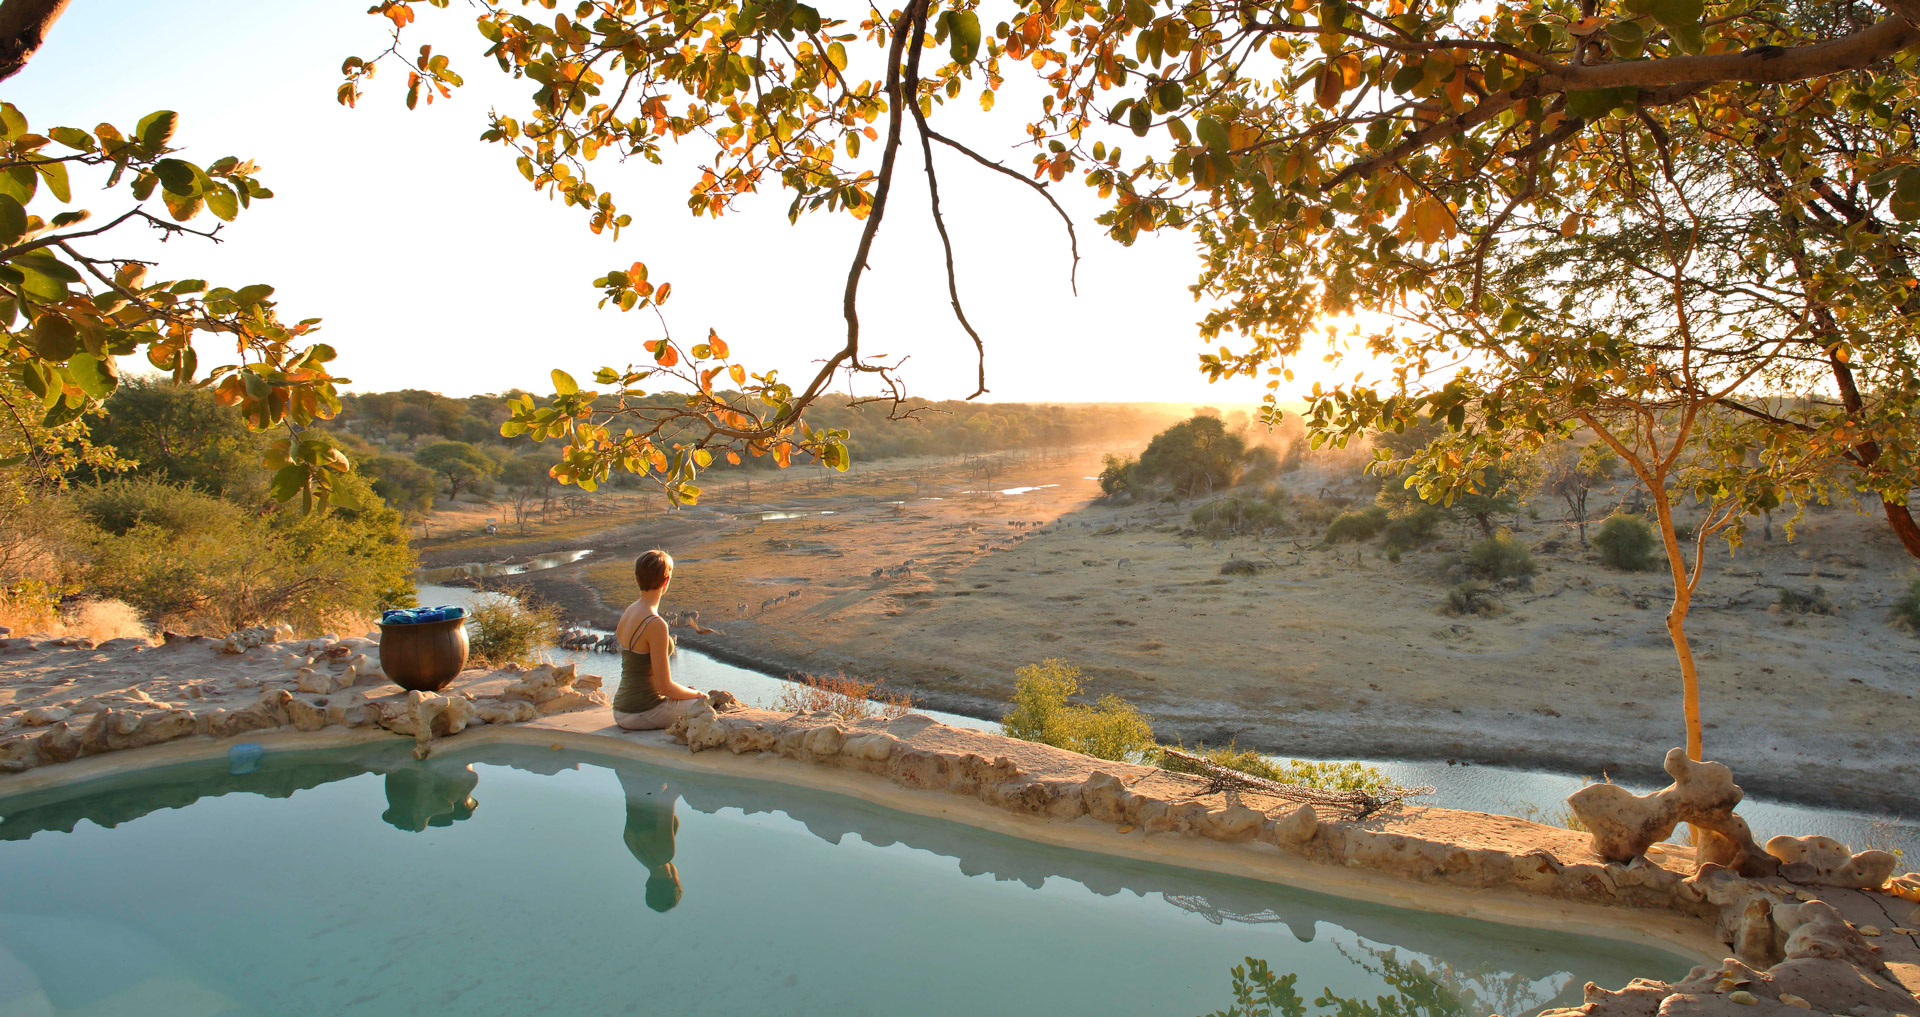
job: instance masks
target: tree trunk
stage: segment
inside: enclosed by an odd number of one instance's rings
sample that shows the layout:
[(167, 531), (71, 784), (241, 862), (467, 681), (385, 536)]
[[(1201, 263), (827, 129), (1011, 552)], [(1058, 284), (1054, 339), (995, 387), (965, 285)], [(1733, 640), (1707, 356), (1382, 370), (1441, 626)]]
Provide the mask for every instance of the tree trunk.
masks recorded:
[(1697, 668), (1684, 627), (1691, 600), (1691, 591), (1686, 560), (1675, 533), (1671, 510), (1662, 476), (1652, 475), (1643, 478), (1648, 484), (1659, 525), (1659, 532), (1667, 557), (1674, 585), (1674, 599), (1666, 618), (1666, 625), (1681, 668), (1683, 684), (1683, 710), (1687, 755), (1694, 760), (1702, 759), (1703, 743)]
[(71, 0), (0, 0), (0, 81), (6, 80), (21, 71), (41, 48), (52, 25), (64, 12)]

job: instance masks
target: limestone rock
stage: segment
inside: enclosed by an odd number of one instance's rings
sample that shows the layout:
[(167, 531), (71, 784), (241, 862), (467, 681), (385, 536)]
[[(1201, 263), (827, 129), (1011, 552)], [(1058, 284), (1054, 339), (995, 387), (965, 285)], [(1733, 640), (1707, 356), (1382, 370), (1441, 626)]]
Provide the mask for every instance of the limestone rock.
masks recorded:
[(726, 742), (727, 733), (710, 704), (703, 702), (665, 729), (668, 735), (678, 741), (684, 742), (693, 753), (717, 747)]
[(1082, 785), (1082, 797), (1087, 814), (1098, 820), (1116, 823), (1126, 821), (1128, 800), (1134, 797), (1119, 776), (1102, 771), (1094, 771)]
[(1745, 821), (1732, 812), (1744, 796), (1725, 764), (1690, 760), (1681, 748), (1668, 751), (1664, 766), (1675, 782), (1662, 790), (1639, 796), (1613, 784), (1595, 784), (1582, 788), (1567, 799), (1570, 808), (1592, 834), (1594, 850), (1608, 861), (1624, 862), (1644, 855), (1651, 845), (1666, 840), (1681, 822), (1691, 823), (1710, 833), (1700, 846), (1700, 861), (1723, 864), (1748, 877), (1770, 875), (1778, 869), (1778, 862), (1755, 843)]
[(837, 726), (830, 725), (824, 727), (816, 728), (806, 731), (802, 739), (802, 747), (816, 757), (827, 758), (839, 754), (845, 742), (845, 733)]
[(67, 719), (74, 714), (69, 708), (58, 706), (39, 706), (29, 708), (23, 712), (22, 719), (25, 725), (31, 727), (45, 727)]
[(573, 663), (561, 665), (543, 665), (526, 672), (524, 676), (508, 684), (499, 695), (503, 699), (524, 701), (534, 704), (542, 716), (607, 704), (605, 696), (594, 687), (578, 688), (579, 677)]
[[(1782, 953), (1787, 960), (1810, 959), (1838, 960), (1876, 970), (1884, 968), (1879, 949), (1866, 942), (1832, 905), (1817, 900), (1792, 904), (1781, 904), (1774, 907), (1772, 918), (1781, 939)], [(1800, 992), (1811, 1000), (1818, 997)]]
[(0, 773), (22, 772), (41, 763), (36, 744), (37, 739), (24, 735), (17, 735), (0, 739)]
[(311, 667), (299, 669), (296, 686), (300, 692), (318, 695), (328, 695), (338, 690), (349, 687), (354, 683), (351, 671), (336, 675), (323, 666), (317, 668)]
[(1231, 804), (1222, 809), (1208, 811), (1202, 832), (1214, 838), (1229, 841), (1250, 839), (1259, 831), (1265, 819), (1264, 813), (1242, 805)]
[(411, 735), (416, 738), (415, 757), (424, 759), (429, 754), (432, 738), (458, 734), (476, 717), (477, 711), (473, 703), (463, 696), (421, 692), (411, 690), (404, 702), (382, 704), (375, 713), (375, 719), (381, 726), (396, 733)]
[(882, 732), (870, 732), (855, 735), (845, 739), (841, 751), (843, 755), (878, 762), (886, 761), (897, 744), (897, 739)]
[(1273, 835), (1276, 843), (1285, 846), (1301, 845), (1312, 839), (1319, 827), (1319, 819), (1312, 805), (1303, 803), (1274, 820)]
[(327, 700), (323, 698), (311, 698), (307, 696), (291, 696), (287, 704), (288, 713), (293, 726), (300, 731), (317, 731), (331, 723), (328, 716)]
[(1886, 884), (1898, 860), (1889, 851), (1869, 850), (1854, 854), (1843, 844), (1831, 838), (1822, 836), (1792, 837), (1783, 835), (1771, 838), (1765, 845), (1766, 851), (1781, 862), (1780, 876), (1794, 883), (1868, 889), (1876, 889)]
[(520, 723), (536, 719), (539, 715), (539, 711), (532, 703), (521, 700), (489, 699), (476, 700), (475, 707), (476, 717), (485, 723), (494, 724)]

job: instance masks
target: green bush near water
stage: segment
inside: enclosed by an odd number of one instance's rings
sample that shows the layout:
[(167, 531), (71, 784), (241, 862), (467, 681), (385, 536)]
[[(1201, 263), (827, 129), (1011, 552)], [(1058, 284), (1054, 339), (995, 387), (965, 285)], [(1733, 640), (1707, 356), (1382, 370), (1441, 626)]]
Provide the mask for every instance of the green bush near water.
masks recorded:
[[(1039, 664), (1018, 669), (1013, 705), (1003, 718), (1002, 734), (1110, 760), (1160, 766), (1177, 771), (1178, 763), (1164, 756), (1145, 715), (1116, 695), (1107, 695), (1090, 704), (1071, 702), (1084, 681), (1078, 668), (1051, 657)], [(1384, 772), (1357, 762), (1274, 761), (1231, 744), (1223, 748), (1196, 747), (1191, 753), (1230, 769), (1276, 782), (1334, 790), (1375, 792), (1389, 783)]]
[(497, 595), (482, 598), (469, 613), (467, 625), (470, 647), (470, 661), (477, 666), (497, 667), (507, 664), (530, 666), (543, 662), (547, 648), (554, 643), (560, 627), (557, 610), (551, 606), (526, 604), (512, 597)]
[(1149, 720), (1136, 708), (1110, 693), (1090, 705), (1069, 701), (1080, 689), (1083, 681), (1080, 669), (1051, 657), (1040, 664), (1019, 668), (1012, 708), (1003, 717), (1003, 733), (1010, 737), (1051, 745), (1113, 761), (1146, 762), (1158, 755)]

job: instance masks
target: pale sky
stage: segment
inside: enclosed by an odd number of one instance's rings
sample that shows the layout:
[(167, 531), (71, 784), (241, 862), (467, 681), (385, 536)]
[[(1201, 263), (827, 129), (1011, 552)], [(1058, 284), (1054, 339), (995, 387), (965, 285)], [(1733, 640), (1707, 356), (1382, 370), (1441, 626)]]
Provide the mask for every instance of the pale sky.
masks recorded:
[[(681, 166), (598, 162), (599, 181), (635, 220), (617, 243), (588, 233), (580, 213), (533, 193), (502, 148), (478, 141), (490, 103), (520, 116), (531, 83), (510, 81), (488, 60), (466, 5), (424, 12), (409, 45), (432, 41), (468, 82), (452, 99), (405, 111), (400, 67), (385, 68), (355, 111), (334, 101), (341, 59), (382, 49), (387, 39), (364, 0), (179, 0), (160, 11), (144, 0), (79, 0), (56, 26), (43, 53), (0, 91), (26, 113), (35, 131), (109, 121), (126, 129), (155, 108), (181, 113), (174, 143), (202, 165), (228, 153), (255, 159), (276, 197), (242, 213), (218, 246), (189, 237), (160, 247), (141, 237), (97, 244), (97, 250), (160, 256), (162, 278), (205, 277), (217, 285), (275, 284), (283, 318), (323, 317), (322, 337), (341, 352), (336, 368), (361, 392), (414, 386), (456, 395), (521, 387), (544, 391), (553, 366), (585, 378), (597, 366), (645, 359), (639, 344), (660, 334), (651, 313), (598, 310), (592, 278), (639, 259), (674, 287), (667, 320), (686, 345), (716, 328), (749, 367), (778, 366), (797, 387), (842, 340), (840, 293), (859, 224), (843, 214), (814, 214), (791, 226), (783, 214), (791, 193), (769, 191), (723, 219), (693, 218), (685, 207), (695, 149)], [(1170, 233), (1123, 249), (1091, 222), (1103, 205), (1074, 175), (1052, 189), (1079, 224), (1082, 258), (1077, 299), (1065, 288), (1069, 261), (1063, 228), (1035, 193), (935, 147), (949, 229), (954, 233), (962, 299), (988, 346), (988, 399), (1011, 401), (1160, 400), (1220, 404), (1256, 402), (1265, 390), (1249, 378), (1209, 386), (1197, 371), (1199, 307), (1187, 290), (1198, 265), (1188, 237)], [(951, 317), (916, 144), (904, 145), (891, 206), (861, 296), (865, 351), (911, 354), (905, 373), (912, 395), (958, 398), (972, 392), (973, 347)], [(947, 128), (988, 154), (1025, 166), (1032, 152), (1010, 149), (1029, 108), (1004, 92), (997, 123), (978, 113), (968, 93)], [(125, 203), (75, 180), (74, 204), (103, 214)], [(224, 363), (223, 350), (206, 349), (201, 363)]]

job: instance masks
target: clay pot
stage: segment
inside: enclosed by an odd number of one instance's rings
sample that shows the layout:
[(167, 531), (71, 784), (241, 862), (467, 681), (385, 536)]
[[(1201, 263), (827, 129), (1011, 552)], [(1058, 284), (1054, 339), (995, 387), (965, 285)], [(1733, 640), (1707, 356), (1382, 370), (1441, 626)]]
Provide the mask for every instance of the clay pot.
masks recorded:
[(380, 652), (381, 668), (389, 679), (403, 689), (437, 693), (461, 672), (469, 655), (469, 642), (464, 618), (409, 624), (381, 625)]

